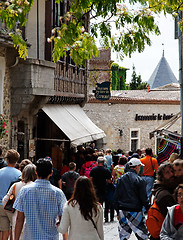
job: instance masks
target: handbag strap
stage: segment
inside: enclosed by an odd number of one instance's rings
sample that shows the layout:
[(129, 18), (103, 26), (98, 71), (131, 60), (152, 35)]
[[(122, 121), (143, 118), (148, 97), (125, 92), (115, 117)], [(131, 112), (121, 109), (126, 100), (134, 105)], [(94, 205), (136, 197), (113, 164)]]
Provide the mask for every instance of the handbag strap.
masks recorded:
[(95, 223), (90, 215), (89, 216), (89, 217), (93, 224), (95, 229), (97, 230), (97, 228)]
[(15, 192), (16, 184), (15, 182), (12, 193), (15, 197)]
[(154, 167), (152, 163), (152, 157), (150, 157), (152, 167), (153, 171), (155, 171)]
[(96, 224), (95, 223), (90, 215), (89, 216), (89, 217), (91, 221), (93, 224), (93, 225), (97, 232), (98, 236), (99, 236), (99, 235)]

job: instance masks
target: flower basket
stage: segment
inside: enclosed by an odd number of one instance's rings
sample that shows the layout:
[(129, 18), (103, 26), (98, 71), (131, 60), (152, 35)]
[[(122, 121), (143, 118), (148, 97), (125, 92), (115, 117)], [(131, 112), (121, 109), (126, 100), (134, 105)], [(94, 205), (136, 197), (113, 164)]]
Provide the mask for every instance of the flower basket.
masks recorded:
[(4, 136), (8, 135), (7, 128), (8, 120), (4, 118), (6, 117), (2, 114), (0, 114), (0, 138), (1, 140)]

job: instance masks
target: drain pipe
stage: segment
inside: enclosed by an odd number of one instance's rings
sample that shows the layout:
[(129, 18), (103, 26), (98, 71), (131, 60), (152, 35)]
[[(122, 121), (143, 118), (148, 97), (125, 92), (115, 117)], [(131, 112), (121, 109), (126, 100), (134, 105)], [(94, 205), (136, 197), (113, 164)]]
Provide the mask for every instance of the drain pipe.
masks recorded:
[[(179, 27), (178, 28), (178, 33), (179, 49), (179, 74), (180, 90), (180, 104), (181, 120), (181, 143), (180, 156), (182, 159), (183, 155), (183, 86), (182, 69), (182, 33)], [(182, 12), (179, 12), (179, 21), (181, 21), (182, 17)]]
[(39, 0), (37, 0), (37, 59), (39, 59)]

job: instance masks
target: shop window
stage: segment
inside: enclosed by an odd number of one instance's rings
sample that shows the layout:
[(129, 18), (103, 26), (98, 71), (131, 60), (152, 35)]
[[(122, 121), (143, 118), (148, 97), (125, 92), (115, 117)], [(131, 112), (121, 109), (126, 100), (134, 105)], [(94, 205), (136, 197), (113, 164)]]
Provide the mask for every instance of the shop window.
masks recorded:
[(140, 148), (140, 130), (139, 128), (137, 129), (130, 129), (130, 150), (134, 152), (139, 148)]

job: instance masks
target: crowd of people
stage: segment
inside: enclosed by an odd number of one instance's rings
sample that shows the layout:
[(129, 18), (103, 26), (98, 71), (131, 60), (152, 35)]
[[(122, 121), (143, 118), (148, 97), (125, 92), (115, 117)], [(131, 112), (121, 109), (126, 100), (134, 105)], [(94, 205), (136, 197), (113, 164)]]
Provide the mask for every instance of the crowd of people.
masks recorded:
[[(149, 239), (153, 240), (166, 239), (182, 239), (183, 233), (183, 160), (179, 158), (178, 154), (174, 153), (170, 156), (169, 160), (159, 165), (153, 153), (151, 148), (140, 150), (125, 152), (119, 149), (115, 152), (109, 149), (99, 151), (91, 147), (87, 147), (79, 146), (77, 151), (70, 162), (64, 165), (60, 172), (53, 167), (51, 158), (48, 156), (39, 159), (33, 164), (29, 159), (19, 160), (20, 156), (16, 150), (12, 149), (7, 151), (4, 159), (2, 156), (2, 150), (0, 146), (0, 240), (58, 240), (61, 232), (64, 240), (84, 240), (88, 239), (93, 240), (104, 240), (103, 222), (113, 222), (115, 217), (116, 211), (118, 222), (119, 239), (124, 240), (129, 239), (133, 231), (137, 239)], [(4, 208), (13, 194), (14, 196), (13, 212), (8, 211)], [(154, 215), (157, 208), (159, 215)]]

